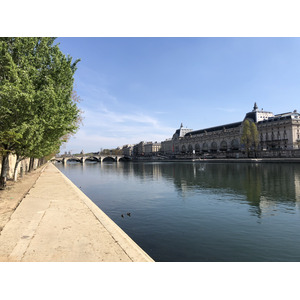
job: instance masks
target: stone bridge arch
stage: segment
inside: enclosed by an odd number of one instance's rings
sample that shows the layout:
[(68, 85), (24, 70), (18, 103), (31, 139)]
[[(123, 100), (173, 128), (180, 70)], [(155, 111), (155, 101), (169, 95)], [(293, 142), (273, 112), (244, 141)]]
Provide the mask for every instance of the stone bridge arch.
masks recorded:
[(117, 160), (113, 157), (111, 156), (107, 156), (102, 158), (102, 162), (114, 162)]
[(68, 161), (74, 161), (78, 162), (83, 163), (86, 161), (102, 162), (105, 161), (112, 161), (116, 162), (123, 161), (127, 160), (122, 158), (125, 158), (122, 156), (113, 156), (107, 155), (109, 156), (102, 156), (104, 157), (98, 156), (84, 156), (80, 157), (78, 156), (64, 157), (60, 160), (65, 164)]
[(64, 164), (68, 162), (67, 161), (73, 162), (71, 161), (76, 162), (80, 162), (80, 163), (82, 162), (82, 158), (78, 157), (64, 157), (62, 160), (62, 161)]
[(125, 157), (121, 156), (114, 156), (108, 155), (110, 156), (105, 156), (101, 157), (101, 162), (105, 161), (108, 162), (108, 161), (115, 162), (123, 161), (126, 159), (122, 159)]
[(89, 156), (85, 158), (85, 161), (99, 162), (99, 160), (100, 162), (99, 157), (93, 156)]

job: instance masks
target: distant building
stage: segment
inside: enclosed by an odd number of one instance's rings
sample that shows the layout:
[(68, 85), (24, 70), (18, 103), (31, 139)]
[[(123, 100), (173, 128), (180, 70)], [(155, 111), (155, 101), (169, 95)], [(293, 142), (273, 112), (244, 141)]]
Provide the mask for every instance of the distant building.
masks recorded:
[(300, 114), (295, 110), (291, 112), (276, 115), (267, 119), (258, 122), (257, 127), (260, 134), (260, 150), (291, 150), (300, 149)]
[[(177, 140), (184, 138), (184, 136), (190, 132), (192, 132), (192, 129), (183, 128), (183, 125), (182, 122), (180, 128), (175, 131), (172, 138), (161, 142), (161, 152), (167, 155), (175, 154), (180, 152), (178, 146), (175, 142)], [(175, 150), (175, 143), (177, 148)]]
[(164, 154), (169, 155), (174, 154), (175, 150), (174, 152), (174, 146), (173, 139), (168, 139), (166, 140), (161, 142), (161, 152)]
[(155, 143), (152, 142), (148, 142), (144, 144), (145, 157), (146, 156), (151, 156), (155, 155), (160, 151), (161, 147), (161, 143), (159, 143), (155, 142)]
[(128, 157), (132, 156), (133, 152), (133, 147), (135, 146), (131, 145), (127, 144), (128, 145), (124, 145), (122, 149), (122, 153), (124, 156), (128, 156)]
[(145, 152), (145, 148), (144, 147), (145, 143), (146, 142), (142, 141), (139, 143), (134, 145), (133, 147), (132, 156), (144, 156)]
[[(172, 138), (161, 143), (161, 151), (165, 154), (169, 155), (184, 154), (194, 154), (198, 155), (206, 153), (232, 154), (243, 151), (243, 145), (241, 145), (241, 141), (243, 121), (232, 123), (194, 131), (190, 129), (184, 129), (182, 125), (177, 129)], [(284, 150), (295, 150), (300, 149), (300, 114), (296, 111), (285, 113), (275, 115), (271, 112), (264, 111), (263, 109), (259, 110), (255, 102), (252, 112), (246, 113), (244, 120), (248, 119), (252, 122), (256, 123), (260, 139), (259, 150), (263, 151)]]
[(181, 125), (179, 129), (177, 129), (173, 136), (173, 139), (176, 139), (184, 137), (185, 135), (193, 131), (192, 130), (192, 129), (183, 128), (183, 124), (181, 122)]

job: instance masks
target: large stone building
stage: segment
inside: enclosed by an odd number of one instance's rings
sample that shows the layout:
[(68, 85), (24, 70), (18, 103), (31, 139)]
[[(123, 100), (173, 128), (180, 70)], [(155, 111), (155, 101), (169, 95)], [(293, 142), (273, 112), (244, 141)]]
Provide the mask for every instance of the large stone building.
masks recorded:
[[(233, 123), (199, 130), (184, 129), (182, 125), (174, 134), (172, 138), (161, 143), (161, 149), (163, 153), (168, 155), (189, 154), (194, 154), (198, 155), (208, 153), (223, 155), (227, 157), (235, 157), (237, 153), (242, 153), (245, 147), (241, 143), (243, 121)], [(300, 114), (296, 111), (274, 115), (272, 112), (268, 112), (263, 110), (259, 110), (255, 103), (252, 111), (246, 114), (244, 120), (248, 119), (256, 124), (259, 134), (259, 147), (260, 153), (274, 151), (284, 152), (300, 149)]]
[(148, 142), (144, 144), (145, 156), (154, 156), (158, 154), (161, 149), (161, 143), (154, 142), (156, 143), (150, 142)]

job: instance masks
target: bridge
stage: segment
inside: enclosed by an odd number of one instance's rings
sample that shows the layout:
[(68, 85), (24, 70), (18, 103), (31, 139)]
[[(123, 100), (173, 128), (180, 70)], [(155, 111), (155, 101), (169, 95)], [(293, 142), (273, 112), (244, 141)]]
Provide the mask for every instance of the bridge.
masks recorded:
[(73, 161), (83, 163), (86, 161), (99, 162), (101, 163), (106, 161), (109, 162), (129, 161), (131, 159), (129, 158), (124, 156), (116, 155), (118, 156), (110, 155), (103, 155), (105, 156), (95, 155), (91, 156), (87, 155), (88, 156), (70, 156), (60, 157), (56, 157), (53, 159), (52, 160), (66, 164), (68, 160), (69, 161)]

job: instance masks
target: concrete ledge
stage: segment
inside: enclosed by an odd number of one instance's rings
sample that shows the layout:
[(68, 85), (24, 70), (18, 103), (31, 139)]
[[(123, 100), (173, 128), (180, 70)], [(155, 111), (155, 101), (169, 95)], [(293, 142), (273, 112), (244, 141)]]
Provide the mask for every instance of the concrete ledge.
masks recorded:
[(96, 205), (69, 179), (59, 170), (56, 168), (64, 179), (68, 185), (69, 185), (73, 188), (80, 198), (92, 212), (99, 221), (106, 229), (120, 246), (133, 261), (145, 261), (154, 262), (154, 260), (143, 250), (115, 223)]

